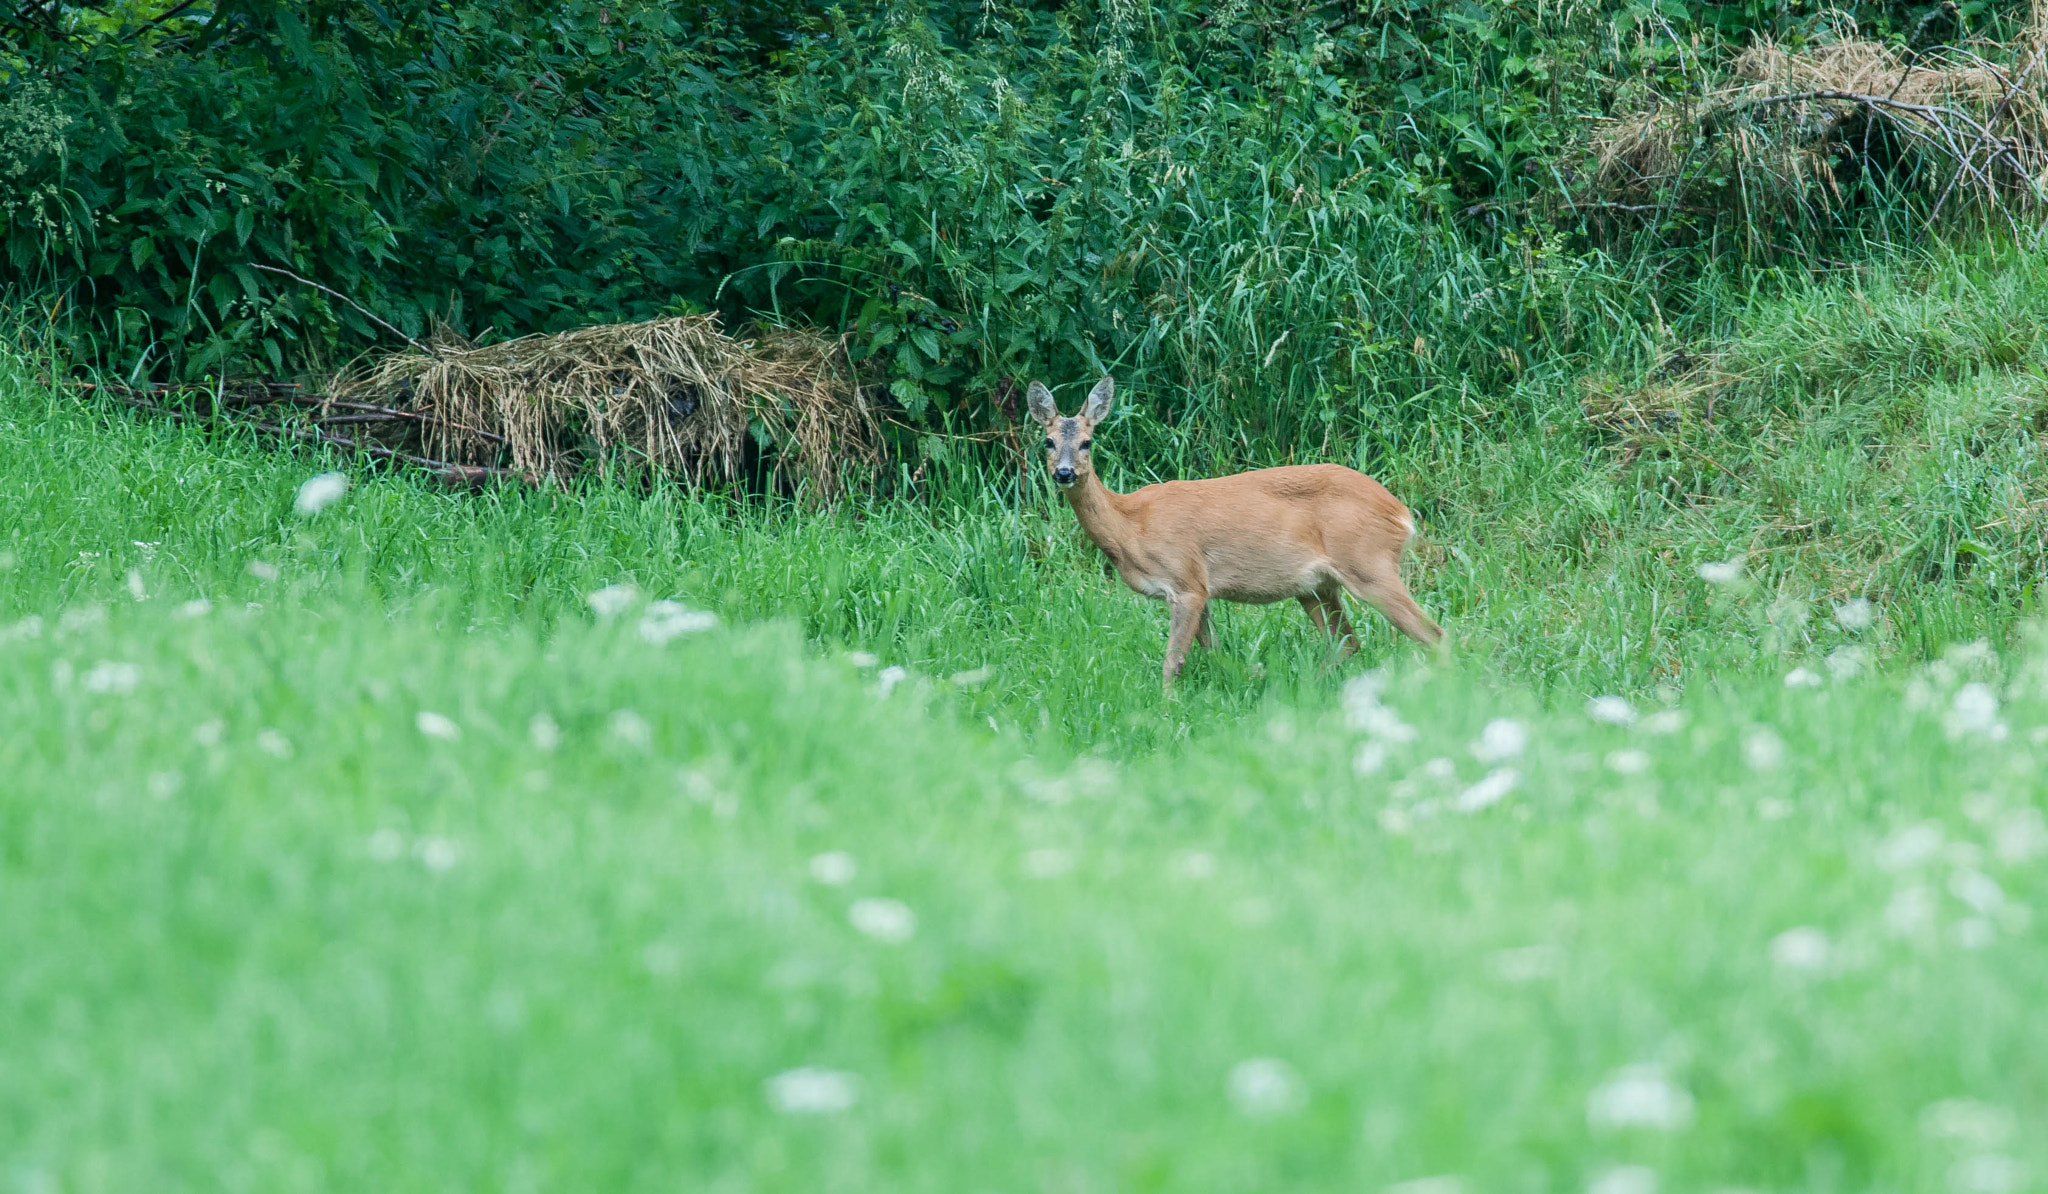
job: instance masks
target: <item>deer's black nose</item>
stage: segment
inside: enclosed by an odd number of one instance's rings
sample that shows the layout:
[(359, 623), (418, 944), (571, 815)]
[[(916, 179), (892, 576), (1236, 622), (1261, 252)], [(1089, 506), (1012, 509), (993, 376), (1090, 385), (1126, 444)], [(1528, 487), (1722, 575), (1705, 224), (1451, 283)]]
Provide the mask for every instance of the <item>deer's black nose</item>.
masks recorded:
[(1054, 471), (1054, 477), (1057, 483), (1064, 485), (1073, 483), (1075, 476), (1075, 471), (1070, 468), (1059, 468)]

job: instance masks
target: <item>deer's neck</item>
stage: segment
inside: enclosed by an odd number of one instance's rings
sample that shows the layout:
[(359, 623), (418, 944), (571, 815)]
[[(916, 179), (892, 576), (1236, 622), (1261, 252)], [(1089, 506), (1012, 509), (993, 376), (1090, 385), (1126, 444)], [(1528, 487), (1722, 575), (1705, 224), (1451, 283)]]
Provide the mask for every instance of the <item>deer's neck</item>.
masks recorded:
[(1132, 530), (1123, 508), (1125, 497), (1107, 489), (1091, 470), (1082, 480), (1065, 490), (1065, 495), (1087, 535), (1115, 564), (1121, 565), (1126, 557)]

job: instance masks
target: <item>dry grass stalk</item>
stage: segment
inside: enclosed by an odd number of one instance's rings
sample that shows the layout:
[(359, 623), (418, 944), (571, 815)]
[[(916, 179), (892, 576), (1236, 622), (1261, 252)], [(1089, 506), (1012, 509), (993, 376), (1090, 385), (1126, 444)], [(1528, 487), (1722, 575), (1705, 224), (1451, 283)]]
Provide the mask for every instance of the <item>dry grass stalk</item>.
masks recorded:
[[(2035, 26), (2010, 46), (1984, 45), (1913, 55), (1879, 42), (1851, 36), (1796, 52), (1769, 43), (1748, 48), (1731, 62), (1729, 77), (1690, 102), (1674, 103), (1652, 95), (1638, 108), (1595, 124), (1587, 146), (1587, 193), (1577, 201), (1599, 208), (1645, 213), (1697, 202), (1736, 203), (1745, 214), (1832, 206), (1842, 198), (1835, 165), (1845, 157), (1865, 161), (1873, 129), (1882, 126), (1897, 134), (1907, 154), (1938, 168), (1920, 174), (1940, 194), (1937, 210), (1952, 190), (1987, 205), (2039, 202), (2048, 170), (2048, 27)], [(1734, 181), (1733, 195), (1705, 196), (1711, 178)]]
[(879, 429), (840, 342), (805, 329), (767, 329), (751, 340), (726, 335), (712, 314), (589, 327), (475, 347), (443, 332), (430, 347), (384, 355), (335, 379), (334, 397), (406, 407), (426, 415), (429, 454), (476, 464), (505, 463), (524, 474), (561, 480), (593, 465), (603, 468), (625, 456), (696, 485), (738, 477), (752, 429), (759, 428), (774, 447), (776, 469), (823, 501), (838, 497), (857, 470), (880, 462)]

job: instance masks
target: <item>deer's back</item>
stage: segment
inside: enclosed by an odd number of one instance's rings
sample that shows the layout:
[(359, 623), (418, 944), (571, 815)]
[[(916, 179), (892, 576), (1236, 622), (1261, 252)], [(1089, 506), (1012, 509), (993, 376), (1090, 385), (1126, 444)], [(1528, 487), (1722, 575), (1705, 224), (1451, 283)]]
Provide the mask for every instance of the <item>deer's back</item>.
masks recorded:
[(1332, 463), (1269, 468), (1209, 479), (1163, 482), (1141, 488), (1131, 495), (1134, 514), (1151, 533), (1184, 533), (1204, 540), (1214, 537), (1237, 538), (1247, 532), (1266, 539), (1275, 532), (1311, 526), (1346, 535), (1382, 533), (1404, 542), (1413, 527), (1407, 509), (1378, 482), (1353, 469)]

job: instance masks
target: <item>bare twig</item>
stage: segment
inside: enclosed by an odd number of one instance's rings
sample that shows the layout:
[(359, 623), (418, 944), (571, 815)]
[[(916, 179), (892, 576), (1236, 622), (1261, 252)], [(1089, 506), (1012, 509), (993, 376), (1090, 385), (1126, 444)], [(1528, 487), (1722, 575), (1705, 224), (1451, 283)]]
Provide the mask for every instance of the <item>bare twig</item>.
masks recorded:
[[(315, 428), (297, 427), (253, 419), (235, 419), (230, 423), (299, 441), (326, 443), (356, 451), (373, 457), (432, 469), (447, 479), (474, 483), (494, 479), (517, 479), (536, 484), (533, 476), (514, 470), (491, 466), (467, 465), (432, 459)], [(209, 422), (220, 422), (219, 416), (201, 416), (149, 401), (134, 391), (123, 392), (115, 387), (100, 387), (119, 395), (133, 407), (179, 421), (199, 419)]]
[(437, 355), (425, 345), (411, 337), (390, 323), (379, 317), (345, 294), (286, 269), (278, 267), (252, 263), (251, 268), (285, 276), (322, 292), (346, 303), (364, 316), (403, 340), (417, 351), (431, 357)]

